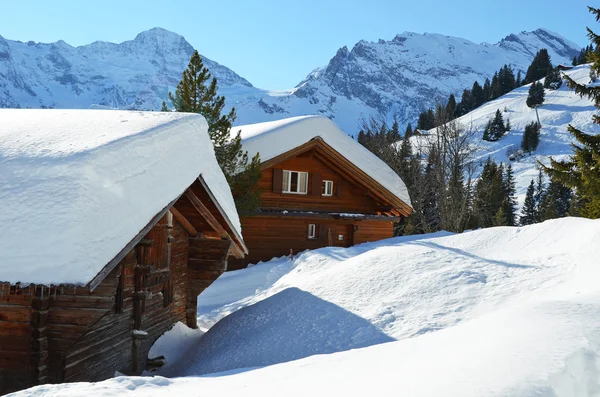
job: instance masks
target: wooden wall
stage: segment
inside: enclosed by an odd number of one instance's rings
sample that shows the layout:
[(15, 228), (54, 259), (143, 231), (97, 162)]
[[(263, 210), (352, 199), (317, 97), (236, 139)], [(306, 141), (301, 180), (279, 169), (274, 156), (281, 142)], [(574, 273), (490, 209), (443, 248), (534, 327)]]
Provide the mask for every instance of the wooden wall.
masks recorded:
[[(115, 370), (133, 374), (145, 366), (148, 351), (156, 339), (178, 321), (186, 322), (189, 284), (188, 269), (189, 235), (179, 223), (175, 222), (171, 230), (166, 226), (166, 215), (143, 239), (144, 250), (133, 249), (92, 293), (85, 287), (57, 287), (50, 291), (46, 288), (43, 300), (35, 290), (29, 295), (25, 288), (20, 295), (0, 294), (0, 394), (47, 382), (80, 381), (98, 381), (114, 376)], [(135, 327), (136, 309), (140, 314), (140, 328), (148, 334), (137, 343), (138, 368), (134, 368), (133, 354), (135, 342), (132, 334)], [(136, 293), (136, 282), (141, 283), (143, 294)], [(170, 232), (172, 236), (169, 251), (167, 239)], [(146, 266), (139, 267), (143, 255)], [(167, 259), (170, 252), (170, 268)]]
[[(364, 188), (357, 186), (345, 179), (331, 167), (314, 157), (312, 150), (297, 157), (291, 158), (264, 170), (259, 185), (263, 192), (261, 196), (261, 209), (281, 209), (301, 211), (341, 212), (376, 213), (378, 209), (377, 203), (369, 196)], [(280, 169), (309, 172), (308, 194), (304, 195), (299, 194), (273, 193), (273, 181), (274, 169)], [(333, 196), (321, 196), (320, 189), (317, 195), (313, 195), (313, 187), (312, 178), (317, 174), (323, 180), (332, 180), (334, 184)], [(244, 229), (244, 240), (247, 234)], [(322, 185), (318, 184), (319, 190)]]
[(356, 223), (358, 230), (355, 230), (353, 241), (354, 245), (367, 242), (372, 242), (393, 237), (393, 222), (389, 221), (373, 220), (364, 220)]
[[(314, 218), (253, 216), (253, 217), (241, 217), (242, 228), (249, 253), (243, 262), (230, 259), (228, 269), (233, 270), (258, 261), (265, 261), (278, 256), (289, 255), (290, 249), (297, 253), (307, 249), (315, 249), (328, 246), (347, 247), (360, 243), (370, 241), (375, 241), (393, 236), (393, 225), (392, 221), (372, 220), (353, 220), (325, 218)], [(317, 225), (317, 239), (308, 239), (308, 226), (311, 222)], [(343, 236), (343, 240), (338, 239), (339, 234)], [(328, 238), (331, 233), (331, 240)]]
[(0, 300), (0, 395), (32, 385), (34, 375), (31, 370), (30, 355), (32, 334), (30, 328), (32, 311), (31, 307), (34, 296), (32, 292), (19, 295), (11, 294), (9, 283), (0, 284), (1, 295)]

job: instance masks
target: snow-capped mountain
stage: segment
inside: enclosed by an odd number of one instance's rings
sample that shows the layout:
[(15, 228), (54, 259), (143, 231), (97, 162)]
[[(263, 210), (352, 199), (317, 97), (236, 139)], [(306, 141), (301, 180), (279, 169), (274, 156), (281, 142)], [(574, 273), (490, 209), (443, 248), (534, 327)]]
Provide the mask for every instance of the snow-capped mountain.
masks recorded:
[[(173, 90), (181, 78), (182, 71), (186, 68), (194, 49), (182, 36), (160, 28), (155, 28), (141, 33), (133, 40), (117, 44), (105, 42), (95, 42), (85, 46), (73, 47), (62, 41), (49, 44), (6, 40), (0, 36), (0, 107), (61, 108), (88, 108), (95, 105), (125, 109), (159, 109), (163, 99), (167, 99), (169, 90)], [(250, 83), (227, 68), (205, 57), (204, 63), (223, 86), (234, 84), (251, 87)]]
[[(548, 30), (539, 30), (510, 35), (495, 45), (474, 43), (464, 39), (436, 34), (403, 33), (388, 41), (369, 42), (360, 40), (350, 51), (347, 47), (340, 48), (327, 66), (316, 69), (294, 88), (286, 91), (273, 91), (258, 89), (227, 67), (205, 58), (205, 63), (219, 82), (221, 94), (226, 96), (229, 105), (237, 108), (239, 125), (307, 114), (321, 114), (331, 118), (348, 133), (355, 133), (360, 118), (372, 115), (398, 116), (402, 123), (415, 120), (421, 111), (447, 99), (450, 94), (458, 95), (476, 80), (483, 81), (505, 64), (511, 64), (515, 70), (525, 71), (539, 48), (547, 48), (554, 63), (568, 63), (579, 50), (579, 46)], [(192, 46), (181, 36), (163, 29), (156, 28), (141, 33), (133, 40), (120, 43), (96, 42), (85, 46), (73, 47), (61, 41), (52, 44), (12, 41), (0, 37), (0, 107), (31, 107), (86, 108), (96, 105), (126, 109), (157, 109), (177, 84), (193, 50)]]

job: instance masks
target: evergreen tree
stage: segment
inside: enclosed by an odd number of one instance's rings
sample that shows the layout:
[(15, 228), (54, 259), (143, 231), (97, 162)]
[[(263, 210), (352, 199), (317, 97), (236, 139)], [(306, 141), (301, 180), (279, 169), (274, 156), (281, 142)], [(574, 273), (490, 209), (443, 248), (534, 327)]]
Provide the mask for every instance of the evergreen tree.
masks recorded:
[(432, 129), (436, 127), (435, 122), (435, 115), (432, 109), (428, 109), (427, 111), (422, 112), (419, 116), (418, 122), (417, 125), (417, 129), (422, 130), (428, 130)]
[(509, 164), (506, 169), (503, 179), (503, 186), (504, 200), (502, 206), (506, 222), (505, 221), (504, 225), (509, 226), (515, 226), (516, 212), (517, 206), (516, 191), (514, 173), (511, 165)]
[(502, 138), (506, 132), (506, 127), (503, 120), (502, 114), (499, 109), (498, 109), (493, 120), (489, 123), (484, 132), (484, 140), (491, 141), (496, 141)]
[(484, 83), (483, 89), (485, 97), (485, 102), (486, 102), (492, 99), (491, 96), (492, 96), (491, 85), (489, 78), (486, 78), (485, 82)]
[(532, 62), (527, 71), (525, 79), (525, 83), (531, 83), (538, 80), (542, 79), (546, 74), (548, 70), (552, 67), (551, 61), (547, 49), (540, 49), (535, 56)]
[(391, 128), (388, 133), (387, 139), (387, 143), (392, 144), (399, 141), (401, 139), (399, 127), (399, 124), (396, 118), (394, 118), (394, 121)]
[(168, 112), (170, 111), (167, 106), (166, 101), (162, 100), (164, 101), (162, 101), (161, 112)]
[(536, 213), (538, 217), (537, 220), (539, 223), (539, 216), (540, 212), (541, 204), (544, 198), (545, 192), (545, 185), (544, 176), (543, 172), (541, 168), (539, 168), (537, 177), (536, 181), (534, 198), (535, 206)]
[(541, 221), (565, 217), (569, 212), (573, 195), (572, 190), (559, 182), (554, 178), (550, 178), (550, 182), (542, 197), (539, 210), (539, 220)]
[(455, 113), (457, 106), (456, 100), (454, 95), (452, 94), (451, 94), (448, 100), (446, 107), (446, 112), (449, 118), (453, 120)]
[(527, 124), (524, 131), (522, 140), (521, 145), (521, 149), (525, 152), (532, 152), (536, 150), (539, 143), (540, 129), (539, 125), (536, 121), (531, 123)]
[(577, 66), (578, 65), (578, 61), (577, 56), (574, 56), (572, 63), (573, 66)]
[(516, 82), (516, 87), (521, 87), (523, 85), (521, 71), (519, 70), (517, 75)]
[(507, 118), (505, 126), (505, 132), (508, 133), (511, 129), (510, 119), (508, 118)]
[(213, 145), (217, 161), (232, 191), (238, 212), (244, 212), (254, 210), (259, 204), (260, 190), (256, 187), (261, 176), (260, 163), (260, 158), (257, 153), (250, 161), (247, 152), (242, 149), (240, 132), (232, 138), (230, 132), (232, 124), (236, 117), (235, 108), (225, 115), (221, 114), (226, 103), (224, 97), (217, 95), (217, 80), (211, 76), (208, 70), (204, 65), (199, 54), (196, 50), (191, 58), (187, 68), (182, 74), (182, 79), (176, 89), (175, 94), (169, 93), (169, 97), (176, 111), (183, 112), (199, 113), (205, 118), (208, 124), (208, 132)]
[(439, 171), (437, 167), (439, 163), (438, 159), (439, 153), (435, 150), (431, 150), (428, 156), (428, 159), (424, 174), (423, 214), (424, 220), (424, 228), (426, 233), (434, 232), (440, 230), (441, 218), (441, 199), (439, 185)]
[(544, 102), (545, 97), (544, 88), (542, 83), (535, 82), (531, 84), (526, 102), (527, 106), (531, 108), (535, 108), (542, 105)]
[(554, 90), (559, 89), (562, 83), (562, 79), (561, 74), (558, 68), (550, 67), (545, 78), (543, 87), (547, 89), (551, 89)]
[(490, 227), (495, 225), (496, 217), (501, 207), (504, 200), (503, 181), (501, 169), (489, 157), (484, 166), (480, 177), (476, 185), (473, 203), (473, 210), (476, 221), (476, 227)]
[(499, 79), (498, 72), (496, 72), (493, 77), (491, 81), (490, 92), (490, 100), (496, 99), (498, 98), (502, 95), (501, 92), (500, 82)]
[(498, 74), (499, 96), (502, 96), (516, 88), (516, 81), (513, 70), (508, 65), (504, 65), (502, 69), (500, 70)]
[(472, 87), (471, 91), (471, 95), (474, 108), (476, 108), (480, 106), (486, 102), (486, 96), (484, 90), (481, 86), (477, 81), (475, 81)]
[(524, 225), (528, 225), (533, 224), (537, 222), (537, 214), (534, 196), (535, 194), (535, 185), (532, 179), (530, 183), (527, 190), (523, 207), (520, 219), (520, 224), (524, 226)]
[[(551, 158), (551, 165), (544, 168), (551, 178), (555, 178), (559, 182), (571, 188), (575, 189), (581, 206), (580, 213), (583, 217), (600, 218), (600, 135), (587, 134), (569, 124), (568, 130), (575, 139), (577, 143), (573, 145), (574, 153), (568, 160), (558, 161)], [(600, 109), (600, 87), (580, 84), (569, 77), (565, 76), (568, 86), (578, 94), (589, 98), (594, 101), (595, 106)], [(591, 70), (595, 72), (600, 71), (600, 53), (593, 51), (587, 55), (592, 63)], [(597, 49), (600, 45), (600, 37), (588, 27), (588, 36)], [(589, 11), (595, 16), (596, 21), (600, 21), (600, 9), (588, 7)], [(593, 122), (600, 125), (600, 115), (593, 115)]]

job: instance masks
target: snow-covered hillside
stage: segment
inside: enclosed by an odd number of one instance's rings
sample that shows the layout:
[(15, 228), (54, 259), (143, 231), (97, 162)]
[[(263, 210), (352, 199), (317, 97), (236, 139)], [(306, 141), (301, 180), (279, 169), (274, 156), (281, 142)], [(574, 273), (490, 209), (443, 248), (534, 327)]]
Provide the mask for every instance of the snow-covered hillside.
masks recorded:
[[(509, 153), (520, 149), (523, 132), (526, 124), (537, 121), (535, 110), (527, 107), (526, 102), (530, 85), (519, 88), (495, 100), (485, 104), (457, 120), (467, 129), (472, 128), (476, 133), (473, 144), (478, 147), (477, 156), (483, 163), (489, 156), (497, 162), (511, 163), (515, 173), (517, 191), (519, 202), (523, 202), (527, 187), (531, 180), (537, 177), (538, 171), (537, 160), (549, 164), (549, 156), (559, 160), (572, 154), (572, 137), (566, 128), (570, 124), (577, 128), (590, 133), (600, 133), (600, 126), (592, 123), (592, 116), (598, 111), (589, 99), (579, 97), (564, 84), (559, 90), (545, 90), (545, 102), (538, 110), (542, 127), (539, 147), (534, 153), (516, 161), (509, 162)], [(501, 111), (505, 122), (509, 118), (512, 130), (497, 142), (482, 141), (483, 131), (488, 121), (493, 118), (497, 109)], [(589, 65), (581, 65), (565, 73), (581, 84), (587, 84), (591, 81), (589, 75), (590, 69)], [(435, 133), (434, 129), (429, 133)]]
[[(403, 33), (392, 40), (374, 42), (360, 41), (350, 50), (344, 46), (332, 58), (328, 65), (316, 69), (294, 88), (284, 91), (272, 91), (255, 88), (249, 82), (226, 67), (205, 58), (206, 64), (220, 84), (220, 93), (226, 96), (228, 105), (237, 107), (240, 125), (310, 114), (320, 114), (331, 118), (347, 133), (356, 133), (360, 118), (380, 114), (390, 117), (396, 112), (402, 124), (415, 120), (421, 111), (447, 99), (450, 94), (459, 95), (476, 80), (482, 82), (505, 64), (511, 64), (515, 70), (526, 70), (537, 50), (547, 47), (554, 63), (570, 63), (574, 55), (579, 53), (579, 46), (550, 31), (539, 30), (510, 35), (495, 45), (474, 43), (464, 39), (436, 34)], [(98, 42), (79, 47), (73, 47), (62, 41), (50, 44), (13, 41), (0, 37), (0, 107), (25, 107), (88, 108), (94, 105), (125, 109), (157, 110), (177, 84), (194, 48), (182, 36), (157, 28), (141, 33), (133, 40), (119, 44)]]
[[(600, 389), (600, 287), (597, 281), (600, 275), (596, 259), (600, 254), (600, 221), (568, 218), (520, 228), (493, 228), (456, 235), (439, 234), (396, 238), (349, 248), (326, 248), (302, 254), (292, 262), (285, 258), (224, 275), (208, 289), (198, 305), (205, 310), (199, 321), (226, 316), (203, 336), (178, 325), (163, 341), (163, 353), (179, 352), (179, 366), (170, 363), (170, 368), (190, 377), (168, 379), (160, 377), (122, 377), (95, 384), (84, 383), (40, 386), (15, 394), (19, 396), (153, 396), (203, 393), (225, 396), (336, 396), (469, 396), (570, 397), (597, 396)], [(200, 378), (196, 375), (215, 371), (227, 371)]]

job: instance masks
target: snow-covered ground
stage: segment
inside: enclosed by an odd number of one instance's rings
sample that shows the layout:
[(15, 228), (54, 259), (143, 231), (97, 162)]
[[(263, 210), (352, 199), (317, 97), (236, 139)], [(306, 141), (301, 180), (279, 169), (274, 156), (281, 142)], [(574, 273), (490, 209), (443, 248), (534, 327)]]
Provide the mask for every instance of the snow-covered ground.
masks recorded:
[(179, 325), (154, 347), (167, 353), (167, 370), (181, 378), (145, 377), (121, 377), (94, 384), (85, 383), (38, 387), (16, 394), (20, 396), (149, 396), (191, 394), (262, 396), (392, 395), (417, 396), (542, 396), (563, 397), (597, 396), (600, 392), (600, 292), (598, 258), (600, 254), (600, 220), (566, 218), (520, 228), (500, 227), (454, 235), (444, 234), (404, 237), (346, 248), (326, 248), (303, 253), (292, 262), (285, 257), (227, 274), (212, 285), (199, 300), (199, 322), (204, 328), (221, 319), (203, 335)]
[[(523, 132), (527, 124), (537, 120), (535, 110), (527, 107), (526, 102), (530, 85), (518, 88), (499, 98), (489, 102), (456, 120), (466, 129), (475, 131), (473, 145), (477, 147), (477, 159), (483, 164), (489, 155), (495, 162), (511, 163), (514, 171), (519, 204), (523, 202), (527, 188), (531, 180), (537, 177), (538, 171), (537, 160), (548, 164), (550, 155), (559, 161), (572, 154), (572, 138), (567, 129), (569, 124), (589, 133), (600, 133), (600, 126), (592, 123), (592, 116), (598, 111), (589, 99), (580, 97), (563, 84), (559, 90), (545, 90), (545, 102), (538, 110), (542, 127), (539, 146), (534, 153), (516, 161), (509, 161), (509, 154), (520, 149)], [(502, 138), (495, 142), (482, 141), (484, 127), (493, 118), (497, 110), (501, 110), (504, 121), (510, 120), (511, 130)], [(589, 73), (590, 69), (589, 65), (581, 65), (565, 73), (581, 84), (588, 84), (590, 80)], [(422, 137), (414, 137), (415, 146), (422, 145)], [(435, 129), (429, 132), (435, 135)]]

